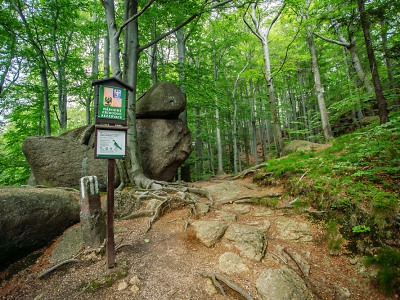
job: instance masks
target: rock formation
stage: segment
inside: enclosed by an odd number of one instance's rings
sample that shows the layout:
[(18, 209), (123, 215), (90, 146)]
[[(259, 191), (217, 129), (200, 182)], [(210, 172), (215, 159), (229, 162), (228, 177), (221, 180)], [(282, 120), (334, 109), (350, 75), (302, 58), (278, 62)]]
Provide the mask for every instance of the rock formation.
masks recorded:
[(48, 188), (12, 187), (0, 187), (0, 267), (3, 265), (21, 257), (45, 245), (60, 234), (67, 228), (73, 224), (79, 222), (79, 193), (60, 189)]
[[(187, 125), (177, 118), (186, 106), (186, 98), (176, 85), (166, 82), (160, 82), (152, 88), (138, 100), (137, 109), (137, 127), (140, 157), (144, 172), (149, 178), (166, 181), (172, 181), (178, 169), (191, 153), (191, 135)], [(97, 176), (100, 190), (105, 190), (107, 182), (107, 159), (94, 159), (94, 147), (95, 141), (94, 126), (85, 126), (66, 133), (58, 137), (30, 137), (25, 140), (23, 146), (23, 151), (31, 167), (35, 180), (34, 184), (49, 186), (79, 187), (79, 181), (81, 177), (92, 175)], [(117, 173), (115, 184), (119, 184)]]

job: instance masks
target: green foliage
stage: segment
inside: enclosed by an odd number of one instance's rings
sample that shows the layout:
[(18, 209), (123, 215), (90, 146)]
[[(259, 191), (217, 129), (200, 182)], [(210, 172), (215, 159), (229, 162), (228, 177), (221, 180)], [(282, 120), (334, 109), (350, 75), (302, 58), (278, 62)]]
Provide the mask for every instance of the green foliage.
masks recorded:
[[(308, 198), (312, 206), (319, 210), (329, 211), (328, 219), (337, 220), (343, 220), (342, 233), (348, 238), (357, 240), (364, 236), (369, 236), (370, 245), (379, 244), (381, 240), (394, 238), (395, 230), (393, 221), (399, 206), (400, 191), (398, 185), (400, 173), (400, 113), (394, 113), (390, 116), (391, 121), (383, 126), (372, 124), (353, 133), (336, 138), (332, 143), (332, 147), (317, 153), (293, 153), (283, 158), (269, 161), (264, 173), (272, 173), (275, 179), (285, 183), (286, 188), (291, 196)], [(356, 225), (348, 221), (352, 216), (356, 216)], [(332, 231), (334, 226), (328, 223), (326, 231)], [(272, 178), (263, 181), (268, 182), (273, 182)], [(330, 248), (335, 246), (334, 240)]]
[(329, 249), (335, 251), (339, 251), (341, 248), (344, 240), (343, 239), (339, 231), (339, 226), (336, 220), (329, 220), (326, 224), (325, 226), (327, 239), (327, 245)]
[(366, 262), (368, 264), (377, 266), (379, 269), (377, 280), (380, 288), (387, 294), (389, 295), (400, 291), (400, 254), (397, 250), (390, 248), (386, 247), (381, 249), (376, 255), (367, 257)]
[(94, 293), (100, 289), (112, 286), (115, 282), (121, 279), (126, 277), (128, 274), (128, 269), (125, 265), (119, 269), (114, 270), (108, 274), (102, 277), (87, 281), (82, 282), (80, 286), (80, 289), (84, 292)]
[(364, 225), (355, 225), (357, 226), (353, 226), (352, 231), (354, 233), (364, 233), (372, 231), (370, 230), (372, 229), (368, 226)]

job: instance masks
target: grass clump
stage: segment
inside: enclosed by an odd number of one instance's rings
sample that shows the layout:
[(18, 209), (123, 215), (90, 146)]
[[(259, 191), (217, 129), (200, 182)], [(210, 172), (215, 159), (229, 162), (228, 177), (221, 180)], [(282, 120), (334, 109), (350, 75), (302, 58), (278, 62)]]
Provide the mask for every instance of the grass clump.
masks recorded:
[(92, 293), (97, 291), (100, 289), (112, 286), (115, 282), (121, 279), (126, 277), (128, 274), (128, 270), (126, 266), (122, 267), (122, 268), (114, 270), (110, 273), (102, 277), (83, 282), (80, 286), (80, 287), (82, 291)]
[(396, 292), (400, 292), (400, 253), (394, 249), (386, 247), (381, 249), (376, 255), (367, 257), (366, 262), (368, 264), (377, 266), (379, 270), (377, 277), (377, 282), (380, 288), (388, 295), (390, 295)]
[(269, 161), (263, 172), (273, 175), (263, 181), (284, 183), (288, 194), (294, 198), (307, 198), (310, 204), (316, 209), (329, 212), (326, 219), (342, 220), (343, 224), (341, 228), (342, 233), (345, 238), (360, 239), (366, 235), (369, 237), (370, 245), (377, 246), (384, 244), (386, 239), (399, 240), (400, 235), (396, 229), (396, 214), (399, 210), (400, 188), (400, 113), (396, 112), (389, 117), (391, 121), (383, 125), (373, 124), (346, 135), (335, 138), (331, 147), (322, 151), (312, 153), (294, 152), (283, 158)]

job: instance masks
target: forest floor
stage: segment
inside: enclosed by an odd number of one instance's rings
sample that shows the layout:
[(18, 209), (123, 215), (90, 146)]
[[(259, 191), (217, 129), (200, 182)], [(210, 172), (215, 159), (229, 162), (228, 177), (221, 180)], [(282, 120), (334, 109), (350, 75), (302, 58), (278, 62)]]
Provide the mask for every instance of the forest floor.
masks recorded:
[[(0, 274), (0, 299), (139, 299), (150, 300), (173, 299), (246, 299), (242, 296), (224, 285), (227, 295), (223, 296), (210, 279), (204, 276), (204, 271), (221, 274), (250, 294), (253, 299), (261, 299), (256, 288), (256, 281), (263, 270), (290, 263), (281, 257), (279, 249), (288, 249), (292, 253), (301, 253), (306, 258), (310, 271), (308, 275), (301, 274), (313, 287), (315, 299), (358, 299), (368, 300), (393, 299), (381, 293), (366, 274), (372, 273), (362, 263), (362, 259), (346, 251), (333, 254), (327, 247), (325, 227), (322, 223), (310, 220), (307, 215), (293, 209), (285, 209), (287, 202), (282, 198), (276, 206), (268, 208), (268, 221), (271, 225), (266, 233), (268, 246), (265, 258), (261, 261), (246, 260), (248, 271), (228, 274), (222, 274), (219, 266), (220, 258), (223, 253), (236, 251), (227, 244), (222, 242), (209, 249), (197, 240), (189, 223), (194, 220), (187, 205), (182, 205), (166, 211), (153, 225), (150, 231), (146, 233), (149, 217), (115, 221), (116, 242), (117, 246), (123, 244), (116, 252), (116, 267), (107, 269), (106, 255), (93, 253), (79, 257), (79, 261), (66, 264), (38, 280), (38, 275), (52, 266), (48, 260), (51, 252), (60, 240), (57, 240), (50, 246), (41, 250), (41, 256), (37, 258), (33, 264), (6, 279), (7, 271)], [(193, 183), (192, 187), (209, 188), (217, 204), (208, 212), (196, 218), (202, 220), (214, 220), (219, 212), (240, 205), (226, 201), (230, 198), (257, 197), (270, 193), (282, 193), (282, 187), (260, 187), (253, 183), (251, 178), (233, 180), (232, 178), (218, 178), (211, 180)], [(276, 218), (287, 218), (309, 223), (311, 227), (312, 241), (304, 242), (277, 239), (275, 222)], [(250, 204), (239, 204), (250, 206), (250, 212), (238, 216), (236, 221), (245, 224), (254, 224), (261, 221), (256, 213), (262, 205)], [(296, 271), (296, 266), (292, 264), (292, 269)], [(234, 186), (235, 192), (229, 189)]]

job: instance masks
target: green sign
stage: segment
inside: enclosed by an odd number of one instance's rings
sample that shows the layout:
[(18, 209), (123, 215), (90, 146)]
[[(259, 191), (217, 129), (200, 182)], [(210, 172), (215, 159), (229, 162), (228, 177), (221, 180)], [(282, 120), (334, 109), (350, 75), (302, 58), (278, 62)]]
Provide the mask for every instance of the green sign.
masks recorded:
[(104, 86), (102, 84), (99, 88), (98, 114), (98, 118), (118, 120), (126, 120), (126, 90), (122, 88), (118, 87)]

